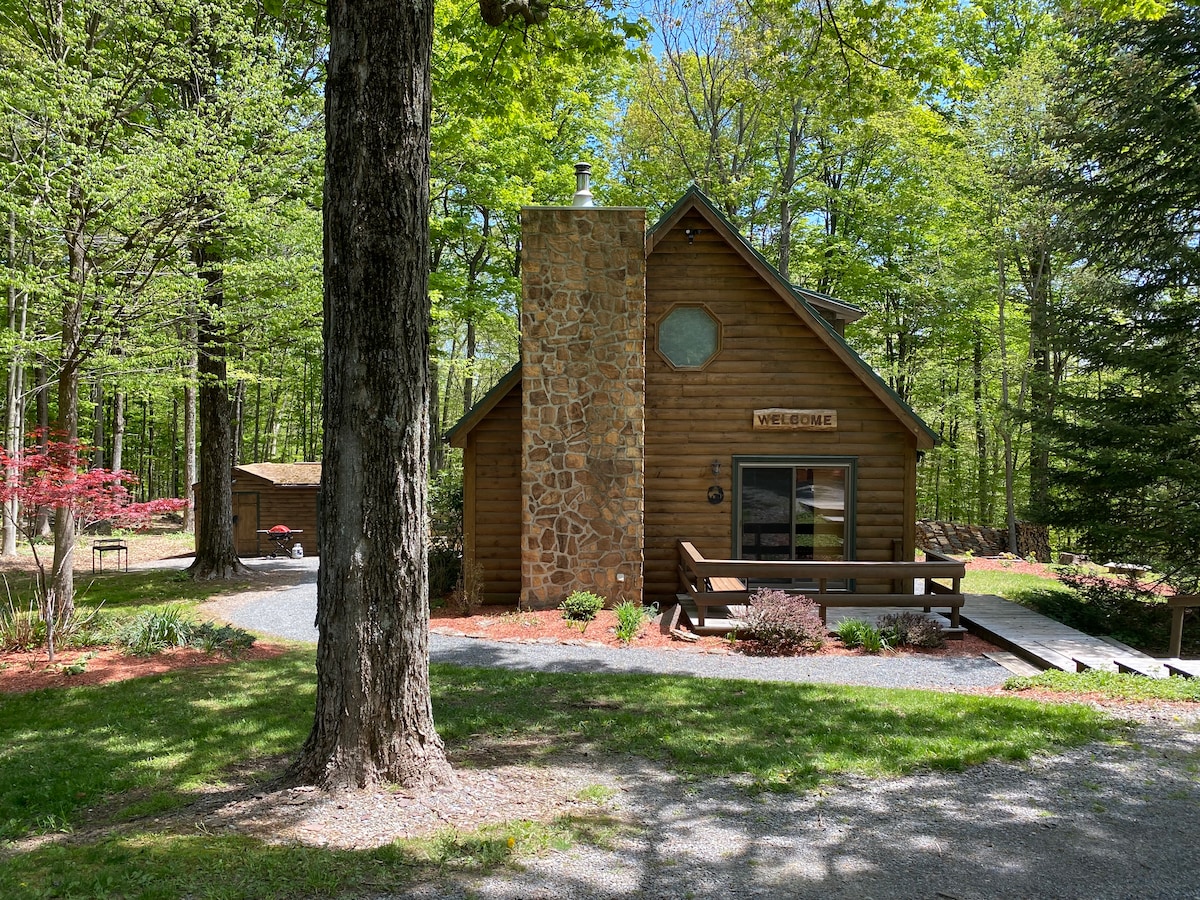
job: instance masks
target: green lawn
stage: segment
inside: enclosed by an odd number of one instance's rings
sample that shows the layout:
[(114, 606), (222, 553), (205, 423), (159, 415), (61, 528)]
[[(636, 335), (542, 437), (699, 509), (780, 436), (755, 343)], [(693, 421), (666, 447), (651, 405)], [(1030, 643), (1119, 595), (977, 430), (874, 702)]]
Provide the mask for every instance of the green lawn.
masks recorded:
[[(360, 853), (273, 847), (243, 837), (157, 834), (137, 827), (137, 817), (187, 805), (204, 789), (248, 778), (264, 780), (279, 774), (307, 734), (313, 707), (313, 652), (304, 648), (270, 661), (250, 661), (104, 686), (61, 689), (0, 699), (0, 772), (0, 831), (5, 839), (79, 828), (98, 819), (132, 822), (133, 830), (90, 843), (48, 846), (0, 857), (0, 897), (284, 897), (330, 895), (399, 884), (435, 865), (495, 865), (541, 846), (595, 840), (605, 823), (585, 818), (539, 826), (508, 822), (488, 831)], [(634, 675), (556, 675), (434, 666), (432, 673), (437, 721), (447, 744), (478, 761), (481, 748), (519, 744), (530, 764), (547, 764), (558, 751), (637, 755), (660, 762), (687, 778), (739, 773), (763, 790), (804, 790), (847, 774), (887, 776), (926, 769), (958, 769), (990, 759), (1017, 759), (1106, 736), (1108, 726), (1102, 714), (1080, 705), (1046, 705), (1015, 699), (819, 685), (787, 685)]]
[(1039, 576), (1025, 573), (991, 570), (969, 570), (961, 583), (963, 593), (995, 595), (1013, 600), (1020, 600), (1023, 595), (1033, 591), (1066, 591), (1057, 578)]

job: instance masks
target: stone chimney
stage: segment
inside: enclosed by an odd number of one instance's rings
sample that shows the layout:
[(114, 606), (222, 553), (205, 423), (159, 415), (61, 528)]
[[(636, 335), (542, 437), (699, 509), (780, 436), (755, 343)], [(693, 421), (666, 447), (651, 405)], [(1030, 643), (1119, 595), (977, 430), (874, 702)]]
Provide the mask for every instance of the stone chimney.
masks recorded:
[(531, 608), (553, 608), (574, 590), (592, 590), (614, 603), (622, 599), (641, 600), (643, 576), (644, 440), (646, 304), (645, 295), (645, 210), (629, 208), (559, 207), (522, 210), (522, 285), (521, 344), (523, 389), (522, 560), (521, 604)]

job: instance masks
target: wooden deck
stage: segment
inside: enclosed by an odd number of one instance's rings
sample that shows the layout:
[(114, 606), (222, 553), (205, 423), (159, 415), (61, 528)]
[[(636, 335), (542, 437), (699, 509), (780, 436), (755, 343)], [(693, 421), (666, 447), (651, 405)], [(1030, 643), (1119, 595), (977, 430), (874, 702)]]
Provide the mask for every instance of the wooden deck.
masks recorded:
[[(698, 624), (698, 611), (691, 597), (681, 592), (677, 598), (683, 613), (687, 617), (691, 630), (700, 635), (726, 635), (738, 629), (742, 623), (739, 617), (743, 608), (737, 605), (708, 607), (702, 626)], [(827, 611), (827, 625), (830, 631), (834, 630), (841, 621), (848, 619), (857, 619), (873, 623), (886, 614), (915, 611), (911, 606), (879, 607), (831, 607)], [(939, 622), (952, 638), (956, 635), (948, 617), (936, 612), (924, 614)], [(967, 630), (960, 627), (959, 632)]]

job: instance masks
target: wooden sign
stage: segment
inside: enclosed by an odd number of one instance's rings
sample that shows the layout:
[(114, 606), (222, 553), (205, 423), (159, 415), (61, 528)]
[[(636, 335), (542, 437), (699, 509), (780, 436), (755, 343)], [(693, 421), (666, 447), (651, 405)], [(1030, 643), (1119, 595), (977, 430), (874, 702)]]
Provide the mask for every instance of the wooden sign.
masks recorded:
[(753, 411), (753, 430), (798, 431), (837, 431), (837, 411), (824, 409), (797, 409), (769, 408)]

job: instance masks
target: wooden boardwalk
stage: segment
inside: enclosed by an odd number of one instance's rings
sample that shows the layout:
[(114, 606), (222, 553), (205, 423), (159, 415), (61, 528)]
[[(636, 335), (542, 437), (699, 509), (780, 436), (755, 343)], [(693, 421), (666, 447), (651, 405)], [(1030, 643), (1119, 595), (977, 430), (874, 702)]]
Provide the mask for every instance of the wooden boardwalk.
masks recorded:
[(1042, 668), (1055, 668), (1071, 672), (1095, 669), (1113, 672), (1128, 671), (1163, 678), (1168, 674), (1167, 661), (1156, 659), (1111, 639), (1090, 636), (1015, 603), (996, 596), (969, 594), (962, 612), (962, 620), (971, 632), (987, 639)]

